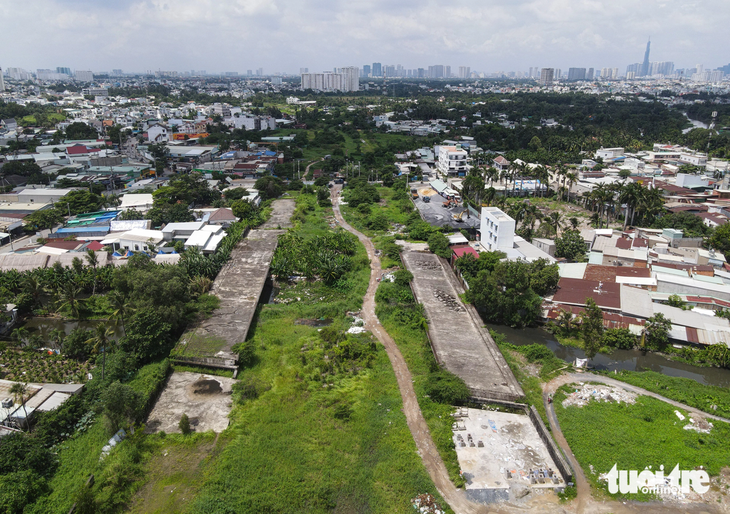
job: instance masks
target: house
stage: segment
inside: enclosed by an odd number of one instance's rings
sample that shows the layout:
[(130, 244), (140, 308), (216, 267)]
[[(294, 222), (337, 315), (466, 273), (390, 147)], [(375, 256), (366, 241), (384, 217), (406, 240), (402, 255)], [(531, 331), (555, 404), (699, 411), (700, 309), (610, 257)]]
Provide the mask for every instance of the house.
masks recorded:
[(480, 234), (480, 241), (482, 246), (488, 251), (512, 249), (514, 247), (515, 229), (515, 220), (505, 213), (500, 209), (496, 207), (483, 207), (481, 211)]
[(168, 128), (158, 123), (155, 123), (148, 128), (147, 133), (147, 139), (151, 142), (156, 143), (169, 141), (170, 137)]
[(511, 162), (507, 160), (507, 159), (500, 155), (495, 158), (493, 163), (495, 168), (500, 171), (504, 171), (508, 169), (511, 165)]
[[(158, 230), (134, 229), (121, 234), (117, 238), (118, 242), (114, 243), (115, 249), (121, 249), (138, 252), (139, 251), (151, 251), (153, 246), (159, 245), (164, 239), (162, 231)], [(101, 242), (105, 244), (106, 240)]]
[(208, 225), (218, 225), (226, 228), (238, 220), (233, 214), (231, 208), (220, 208), (210, 213), (207, 219)]
[(197, 222), (186, 222), (170, 223), (166, 225), (162, 231), (164, 241), (182, 240), (186, 240), (192, 236), (194, 232), (202, 229), (205, 225), (203, 221)]
[(456, 176), (464, 176), (468, 169), (467, 163), (468, 153), (459, 145), (454, 146), (441, 146), (439, 150), (439, 161), (438, 166), (441, 173), (445, 175)]

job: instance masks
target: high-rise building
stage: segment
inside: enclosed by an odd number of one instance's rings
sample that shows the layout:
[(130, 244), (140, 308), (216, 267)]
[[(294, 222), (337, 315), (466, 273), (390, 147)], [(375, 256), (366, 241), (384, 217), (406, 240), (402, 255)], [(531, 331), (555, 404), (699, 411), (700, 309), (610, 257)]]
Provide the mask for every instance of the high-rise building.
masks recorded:
[(445, 66), (444, 67), (444, 76), (445, 78), (449, 78), (452, 76), (451, 73), (451, 67), (447, 65)]
[(381, 77), (383, 76), (382, 71), (382, 64), (377, 62), (374, 62), (372, 66), (372, 76), (375, 77)]
[(371, 74), (371, 66), (366, 64), (367, 65), (363, 65), (362, 72), (362, 77), (369, 77)]
[(542, 68), (540, 78), (540, 84), (544, 86), (548, 86), (552, 85), (554, 73), (554, 68)]
[[(118, 76), (123, 76), (123, 70), (121, 69), (113, 69), (112, 71), (112, 75), (115, 76), (120, 77)], [(191, 71), (191, 75), (194, 75), (194, 72)]]
[(8, 77), (13, 80), (24, 81), (29, 80), (30, 76), (28, 72), (21, 68), (13, 67), (9, 67), (7, 70)]
[(263, 73), (263, 68), (258, 68), (256, 71), (256, 75), (260, 77), (263, 76), (264, 72)]
[(396, 69), (394, 65), (387, 65), (384, 67), (384, 71), (383, 76), (386, 77), (391, 78), (396, 76)]
[(648, 75), (650, 70), (649, 71), (650, 62), (649, 64), (650, 48), (650, 38), (647, 43), (644, 59), (643, 63), (642, 63), (640, 76), (644, 77)]
[(300, 68), (300, 74), (303, 73), (307, 73), (309, 72), (308, 68), (304, 67), (302, 68)]
[(251, 70), (247, 70), (247, 76), (249, 77), (253, 76), (253, 71)]
[(0, 68), (0, 92), (3, 92), (5, 89), (4, 79), (3, 75), (2, 68)]
[(311, 89), (319, 91), (346, 91), (344, 92), (358, 91), (359, 87), (359, 67), (346, 67), (337, 69), (335, 73), (331, 72), (317, 73), (303, 73), (301, 76), (301, 90)]
[(568, 80), (571, 81), (585, 80), (586, 76), (586, 68), (569, 68), (568, 75)]
[(70, 77), (72, 76), (72, 72), (71, 72), (70, 68), (66, 67), (57, 67), (56, 69), (56, 73), (66, 75)]
[(417, 78), (425, 78), (426, 76), (426, 70), (423, 68), (418, 68), (417, 71)]
[(593, 80), (594, 76), (594, 68), (589, 68), (586, 74), (586, 80), (591, 81)]
[(562, 77), (562, 71), (560, 68), (556, 68), (554, 74), (554, 79), (555, 81), (559, 81)]
[(93, 82), (94, 78), (93, 73), (92, 71), (88, 71), (76, 70), (74, 76), (75, 80), (83, 82)]
[(432, 65), (434, 66), (429, 66), (428, 71), (428, 78), (443, 78), (444, 76), (444, 66), (442, 65)]
[(465, 79), (470, 78), (470, 67), (466, 66), (460, 66), (459, 69), (459, 78), (463, 78)]

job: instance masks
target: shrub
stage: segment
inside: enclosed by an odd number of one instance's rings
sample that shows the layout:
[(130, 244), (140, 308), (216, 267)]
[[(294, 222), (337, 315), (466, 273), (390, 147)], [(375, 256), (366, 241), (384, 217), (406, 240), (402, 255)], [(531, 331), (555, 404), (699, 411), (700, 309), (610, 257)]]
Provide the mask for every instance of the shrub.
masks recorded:
[(183, 435), (188, 435), (191, 431), (190, 423), (188, 415), (185, 413), (183, 413), (178, 424), (178, 426), (180, 430)]
[(469, 389), (461, 378), (444, 369), (440, 369), (429, 374), (425, 387), (426, 392), (432, 400), (441, 403), (452, 405), (462, 404), (467, 401), (470, 395)]
[(625, 328), (612, 328), (606, 330), (603, 335), (602, 341), (602, 345), (613, 348), (626, 349), (631, 349), (636, 345), (637, 339), (635, 335), (631, 333), (631, 331)]

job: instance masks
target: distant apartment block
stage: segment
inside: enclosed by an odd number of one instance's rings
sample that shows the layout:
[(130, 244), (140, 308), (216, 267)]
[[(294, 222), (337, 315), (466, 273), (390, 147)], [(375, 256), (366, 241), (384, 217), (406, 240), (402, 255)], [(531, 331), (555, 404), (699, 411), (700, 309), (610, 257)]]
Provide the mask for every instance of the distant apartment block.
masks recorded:
[(94, 78), (93, 72), (91, 71), (76, 70), (74, 76), (75, 80), (82, 82), (93, 82)]
[(568, 80), (571, 81), (586, 80), (586, 68), (569, 68), (568, 75)]
[(552, 85), (554, 78), (554, 68), (542, 68), (540, 78), (540, 84), (544, 86), (548, 86)]
[(464, 66), (460, 66), (459, 69), (459, 78), (470, 78), (471, 73), (470, 68), (471, 67)]
[(359, 90), (359, 69), (355, 67), (338, 68), (336, 73), (329, 72), (319, 73), (303, 73), (301, 76), (301, 89), (304, 90), (310, 89), (318, 91), (336, 91), (351, 92)]

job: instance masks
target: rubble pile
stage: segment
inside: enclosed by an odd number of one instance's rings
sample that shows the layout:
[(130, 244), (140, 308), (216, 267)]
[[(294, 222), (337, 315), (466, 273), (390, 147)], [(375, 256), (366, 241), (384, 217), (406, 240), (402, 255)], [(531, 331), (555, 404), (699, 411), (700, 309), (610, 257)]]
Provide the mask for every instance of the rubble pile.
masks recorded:
[(441, 508), (437, 503), (435, 498), (431, 494), (425, 493), (427, 494), (422, 494), (411, 500), (412, 505), (416, 511), (422, 514), (443, 514), (444, 512)]
[(578, 383), (578, 387), (572, 393), (568, 394), (566, 398), (562, 403), (563, 407), (575, 406), (579, 407), (583, 407), (591, 401), (620, 402), (631, 404), (635, 403), (636, 394), (614, 386)]

